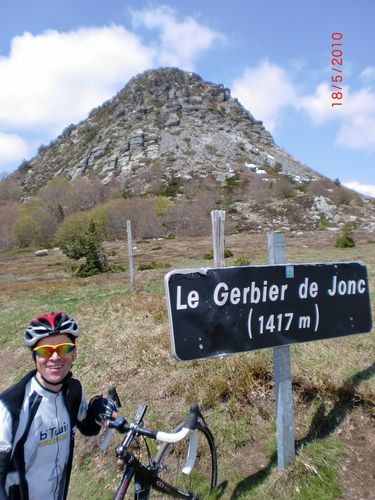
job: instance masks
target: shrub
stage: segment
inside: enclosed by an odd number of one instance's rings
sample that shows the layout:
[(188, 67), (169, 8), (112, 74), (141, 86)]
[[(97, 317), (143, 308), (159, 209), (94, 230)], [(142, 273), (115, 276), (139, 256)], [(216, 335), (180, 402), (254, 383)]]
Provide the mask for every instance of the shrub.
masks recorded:
[(277, 199), (286, 199), (291, 198), (295, 196), (295, 193), (294, 188), (290, 180), (283, 178), (281, 178), (272, 184), (272, 191), (274, 195)]
[(157, 269), (162, 268), (166, 268), (171, 267), (171, 263), (159, 262), (152, 261), (151, 263), (140, 263), (138, 266), (138, 270), (142, 271), (147, 270)]
[(250, 265), (251, 263), (251, 259), (247, 257), (243, 256), (240, 256), (233, 260), (233, 265), (238, 266), (243, 266)]
[[(233, 252), (229, 249), (225, 249), (224, 252), (224, 258), (229, 258), (233, 256)], [(210, 251), (205, 254), (204, 254), (203, 258), (207, 260), (209, 260), (213, 259), (213, 251)]]
[(355, 247), (355, 242), (351, 235), (347, 234), (349, 233), (345, 233), (341, 235), (336, 239), (336, 241), (335, 246), (338, 248), (350, 248)]
[(74, 274), (81, 277), (91, 276), (98, 273), (110, 271), (107, 262), (107, 258), (102, 246), (104, 240), (104, 236), (97, 223), (92, 219), (87, 222), (84, 218), (72, 217), (66, 223), (61, 225), (58, 232), (58, 244), (65, 255), (74, 260), (78, 260), (84, 258), (85, 262), (81, 264)]
[(172, 176), (168, 181), (168, 184), (160, 189), (158, 195), (162, 197), (173, 198), (175, 198), (180, 191), (181, 187), (181, 180), (173, 175)]
[(352, 232), (352, 231), (355, 227), (355, 223), (349, 222), (343, 225), (341, 233), (336, 240), (335, 247), (340, 248), (352, 248), (356, 246)]
[(127, 272), (129, 267), (121, 264), (112, 263), (110, 266), (111, 273), (112, 272)]
[(156, 215), (161, 216), (165, 214), (172, 205), (172, 203), (170, 199), (164, 196), (159, 196), (155, 197), (155, 211)]
[(319, 228), (323, 228), (322, 229), (326, 228), (330, 226), (330, 223), (325, 213), (321, 212), (317, 215), (319, 216), (319, 220), (318, 224)]

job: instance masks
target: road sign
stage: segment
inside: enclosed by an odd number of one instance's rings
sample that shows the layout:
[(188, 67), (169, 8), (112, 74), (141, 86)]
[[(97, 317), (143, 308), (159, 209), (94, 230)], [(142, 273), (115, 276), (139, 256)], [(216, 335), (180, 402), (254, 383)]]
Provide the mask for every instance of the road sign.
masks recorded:
[(292, 264), (265, 266), (247, 266), (212, 269), (208, 268), (172, 271), (165, 276), (165, 283), (172, 351), (176, 359), (187, 360), (224, 355), (234, 353), (369, 332), (372, 325), (368, 280), (366, 266), (359, 262), (340, 263)]

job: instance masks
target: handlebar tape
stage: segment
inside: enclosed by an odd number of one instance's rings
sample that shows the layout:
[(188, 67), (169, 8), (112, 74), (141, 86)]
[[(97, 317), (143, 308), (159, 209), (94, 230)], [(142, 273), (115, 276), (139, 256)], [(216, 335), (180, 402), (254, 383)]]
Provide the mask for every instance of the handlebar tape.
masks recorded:
[(195, 403), (191, 405), (190, 409), (190, 413), (184, 425), (184, 427), (185, 427), (193, 431), (196, 427), (199, 411), (198, 405)]
[(121, 407), (121, 403), (117, 392), (116, 387), (110, 387), (108, 390), (108, 399), (110, 399), (114, 401), (118, 407), (119, 408)]

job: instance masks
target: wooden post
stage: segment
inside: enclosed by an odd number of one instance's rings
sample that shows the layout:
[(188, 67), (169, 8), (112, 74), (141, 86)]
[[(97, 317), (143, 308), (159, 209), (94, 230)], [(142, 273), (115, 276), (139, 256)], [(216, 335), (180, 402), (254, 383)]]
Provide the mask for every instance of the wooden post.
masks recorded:
[(135, 288), (135, 274), (134, 270), (133, 251), (132, 233), (131, 230), (131, 221), (127, 219), (127, 227), (126, 225), (127, 232), (128, 248), (129, 270), (129, 275), (131, 286), (134, 291)]
[[(279, 469), (285, 470), (288, 465), (295, 455), (294, 429), (293, 414), (292, 385), (290, 355), (290, 346), (273, 347), (274, 362), (276, 409), (277, 456)], [(268, 236), (269, 265), (285, 264), (285, 246), (284, 235), (281, 233), (273, 233)]]
[(225, 211), (221, 210), (211, 210), (212, 230), (213, 246), (214, 266), (217, 268), (221, 267), (225, 267), (224, 250), (224, 233), (225, 215)]

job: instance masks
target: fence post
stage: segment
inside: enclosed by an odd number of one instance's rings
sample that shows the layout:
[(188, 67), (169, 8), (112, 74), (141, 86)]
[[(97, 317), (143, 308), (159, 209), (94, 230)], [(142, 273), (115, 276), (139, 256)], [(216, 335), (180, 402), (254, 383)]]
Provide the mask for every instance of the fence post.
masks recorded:
[(211, 213), (212, 228), (213, 248), (214, 266), (218, 268), (221, 267), (225, 267), (224, 250), (224, 234), (225, 214), (225, 210), (212, 210)]
[(129, 275), (131, 286), (134, 291), (135, 288), (135, 274), (134, 270), (133, 251), (132, 233), (131, 230), (131, 221), (127, 220), (126, 230), (127, 230), (128, 251), (129, 269)]
[[(290, 353), (290, 346), (273, 347), (276, 407), (277, 456), (279, 469), (285, 470), (288, 465), (295, 455), (294, 429), (293, 414), (292, 387)], [(268, 243), (269, 265), (285, 264), (285, 242), (283, 233), (273, 233), (268, 235)]]

